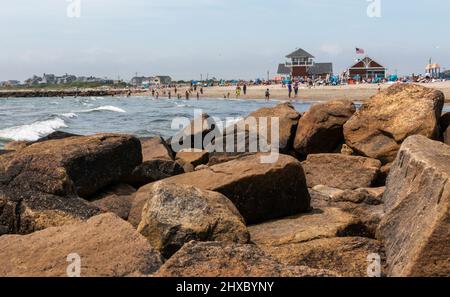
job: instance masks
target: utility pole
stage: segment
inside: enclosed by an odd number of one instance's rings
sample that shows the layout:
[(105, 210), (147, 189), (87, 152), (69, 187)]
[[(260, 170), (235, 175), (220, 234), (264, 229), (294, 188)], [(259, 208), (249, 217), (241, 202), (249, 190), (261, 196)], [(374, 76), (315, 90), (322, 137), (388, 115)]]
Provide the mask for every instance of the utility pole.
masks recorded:
[(267, 74), (267, 81), (270, 81), (270, 72), (268, 69)]

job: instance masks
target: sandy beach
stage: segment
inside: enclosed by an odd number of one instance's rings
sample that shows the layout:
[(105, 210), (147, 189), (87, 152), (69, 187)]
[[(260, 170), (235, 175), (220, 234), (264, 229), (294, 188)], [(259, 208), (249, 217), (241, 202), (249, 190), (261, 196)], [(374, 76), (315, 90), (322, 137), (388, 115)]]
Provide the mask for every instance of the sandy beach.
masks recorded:
[[(325, 86), (321, 86), (310, 88), (304, 87), (300, 88), (297, 100), (308, 101), (325, 101), (342, 99), (346, 99), (356, 101), (365, 101), (378, 92), (378, 85), (366, 84), (359, 85)], [(265, 99), (265, 89), (270, 88), (271, 99), (289, 100), (288, 95), (287, 88), (280, 85), (272, 85), (268, 86), (249, 86), (245, 96), (242, 91), (239, 99)], [(235, 86), (226, 86), (222, 87), (217, 86), (205, 88), (202, 96), (200, 93), (200, 98), (223, 98), (230, 92), (230, 98), (236, 98)], [(440, 82), (425, 84), (420, 84), (426, 87), (437, 89), (443, 92), (447, 101), (450, 101), (450, 81), (445, 82)], [(184, 97), (187, 87), (182, 87), (177, 90)], [(393, 84), (385, 84), (381, 85), (382, 91)], [(191, 99), (196, 99), (196, 92), (191, 94)], [(159, 97), (166, 97), (161, 92)], [(150, 93), (146, 92), (141, 95), (147, 95)], [(172, 96), (174, 96), (173, 88), (172, 90)]]

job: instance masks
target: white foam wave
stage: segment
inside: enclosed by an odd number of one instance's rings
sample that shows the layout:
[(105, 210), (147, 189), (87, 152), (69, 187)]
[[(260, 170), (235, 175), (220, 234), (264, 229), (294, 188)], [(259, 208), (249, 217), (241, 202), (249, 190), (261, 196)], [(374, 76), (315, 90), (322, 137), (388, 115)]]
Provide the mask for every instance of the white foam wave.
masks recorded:
[(115, 112), (122, 113), (126, 113), (126, 111), (118, 107), (112, 106), (101, 106), (99, 107), (83, 111), (82, 112), (88, 113), (88, 112), (105, 111)]
[(69, 119), (77, 118), (79, 116), (75, 113), (71, 112), (69, 113), (65, 113), (60, 115), (62, 116)]
[(54, 132), (58, 129), (67, 127), (66, 123), (60, 118), (56, 117), (56, 118), (48, 120), (35, 122), (35, 123), (18, 126), (8, 128), (0, 130), (0, 138), (19, 141), (23, 140), (26, 141), (35, 141), (42, 137), (43, 137)]

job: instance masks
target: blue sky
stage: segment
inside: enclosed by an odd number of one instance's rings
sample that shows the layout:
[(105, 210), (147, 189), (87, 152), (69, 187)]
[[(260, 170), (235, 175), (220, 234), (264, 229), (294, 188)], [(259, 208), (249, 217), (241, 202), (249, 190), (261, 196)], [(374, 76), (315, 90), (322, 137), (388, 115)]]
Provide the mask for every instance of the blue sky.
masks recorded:
[(2, 41), (0, 48), (0, 80), (13, 79), (23, 80), (32, 75), (46, 73), (88, 75), (129, 78), (137, 72), (141, 75), (167, 74), (177, 79), (199, 79), (201, 74), (224, 78), (249, 78), (265, 77), (268, 70), (274, 75), (278, 63), (284, 62), (284, 56), (299, 46), (315, 55), (318, 62), (333, 62), (335, 73), (345, 70), (355, 59), (355, 46), (364, 48), (368, 54), (388, 67), (391, 73), (407, 74), (424, 72), (423, 68), (430, 57), (450, 70), (450, 0), (381, 0), (381, 18), (369, 18), (366, 11), (370, 2), (363, 0), (81, 0), (81, 18), (68, 18), (66, 10), (70, 0), (0, 0), (0, 34)]

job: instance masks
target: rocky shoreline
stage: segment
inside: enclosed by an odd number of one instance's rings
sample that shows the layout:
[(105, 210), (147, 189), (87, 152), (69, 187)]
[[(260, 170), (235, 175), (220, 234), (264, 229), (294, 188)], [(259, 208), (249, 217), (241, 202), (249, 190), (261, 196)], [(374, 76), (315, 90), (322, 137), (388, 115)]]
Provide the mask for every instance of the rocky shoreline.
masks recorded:
[[(0, 276), (67, 276), (67, 255), (77, 253), (81, 260), (81, 276), (226, 277), (290, 277), (441, 276), (450, 276), (450, 209), (450, 143), (447, 136), (450, 116), (442, 113), (445, 98), (442, 92), (415, 85), (396, 85), (366, 101), (359, 110), (349, 101), (335, 101), (316, 105), (302, 115), (288, 103), (255, 111), (252, 116), (280, 117), (280, 154), (277, 162), (265, 164), (260, 162), (261, 153), (227, 153), (207, 152), (204, 147), (193, 147), (193, 151), (174, 152), (170, 141), (158, 137), (138, 139), (130, 135), (104, 134), (85, 136), (57, 133), (33, 143), (10, 142), (0, 154)], [(185, 140), (199, 134), (205, 137), (207, 130), (196, 131), (194, 121), (184, 130)]]
[(125, 89), (107, 89), (103, 90), (99, 89), (67, 89), (63, 90), (0, 90), (0, 98), (30, 98), (53, 97), (93, 97), (116, 96), (126, 96), (130, 94), (138, 94), (142, 92), (141, 90)]

